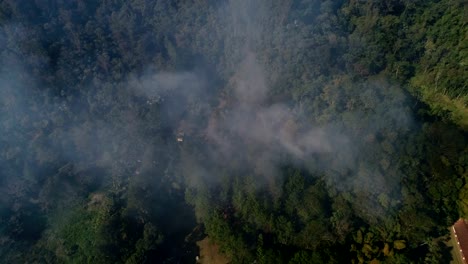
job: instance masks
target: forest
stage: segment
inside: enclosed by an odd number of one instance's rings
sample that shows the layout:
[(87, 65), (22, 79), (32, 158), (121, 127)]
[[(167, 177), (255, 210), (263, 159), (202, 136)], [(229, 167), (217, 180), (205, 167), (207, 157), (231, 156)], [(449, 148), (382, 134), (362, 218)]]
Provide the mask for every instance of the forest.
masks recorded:
[(468, 6), (465, 0), (156, 0), (0, 0), (0, 263), (199, 263), (200, 250), (196, 242), (207, 238), (230, 263), (285, 264), (314, 263), (451, 263), (450, 228), (459, 218), (468, 218)]

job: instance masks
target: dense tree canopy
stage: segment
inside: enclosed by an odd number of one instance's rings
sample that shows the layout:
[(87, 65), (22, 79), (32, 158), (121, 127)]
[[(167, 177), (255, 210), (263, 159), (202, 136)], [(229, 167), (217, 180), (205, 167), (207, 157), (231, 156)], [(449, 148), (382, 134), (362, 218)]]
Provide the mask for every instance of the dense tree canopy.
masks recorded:
[(450, 237), (448, 229), (459, 217), (468, 217), (468, 69), (466, 3), (461, 0), (384, 0), (380, 1), (308, 0), (232, 0), (124, 1), (0, 0), (0, 258), (7, 263), (194, 263), (198, 253), (193, 243), (207, 235), (233, 263), (449, 263), (451, 256), (445, 241)]

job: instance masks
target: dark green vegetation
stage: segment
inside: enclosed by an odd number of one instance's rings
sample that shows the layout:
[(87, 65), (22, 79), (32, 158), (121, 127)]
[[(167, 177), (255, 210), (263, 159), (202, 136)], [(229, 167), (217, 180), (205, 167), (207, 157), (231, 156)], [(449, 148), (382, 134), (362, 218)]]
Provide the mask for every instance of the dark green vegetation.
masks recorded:
[(303, 1), (235, 1), (185, 0), (181, 1), (117, 0), (102, 1), (4, 0), (0, 2), (0, 259), (7, 263), (194, 263), (191, 247), (195, 234), (188, 236), (198, 223), (235, 263), (449, 263), (450, 251), (445, 245), (448, 229), (459, 217), (468, 217), (468, 100), (466, 4), (461, 0)]

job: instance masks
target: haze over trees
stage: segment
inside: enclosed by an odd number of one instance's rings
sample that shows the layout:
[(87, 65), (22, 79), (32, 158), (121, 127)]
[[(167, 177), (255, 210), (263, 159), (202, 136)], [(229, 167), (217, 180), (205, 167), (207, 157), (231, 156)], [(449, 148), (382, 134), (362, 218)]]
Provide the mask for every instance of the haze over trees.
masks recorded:
[(233, 263), (449, 263), (451, 256), (447, 245), (448, 227), (461, 217), (468, 217), (468, 39), (466, 3), (461, 0), (384, 0), (380, 1), (256, 0), (104, 1), (0, 0), (0, 258), (6, 263), (195, 263), (195, 242), (207, 235)]

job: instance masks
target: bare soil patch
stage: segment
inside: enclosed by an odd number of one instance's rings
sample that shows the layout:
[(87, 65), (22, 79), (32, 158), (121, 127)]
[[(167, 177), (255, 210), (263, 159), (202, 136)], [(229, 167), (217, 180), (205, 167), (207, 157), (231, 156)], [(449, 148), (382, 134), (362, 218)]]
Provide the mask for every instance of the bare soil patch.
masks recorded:
[(199, 258), (198, 263), (205, 264), (227, 264), (229, 263), (229, 259), (221, 253), (219, 251), (219, 246), (215, 244), (207, 237), (202, 240), (197, 242), (197, 244), (200, 249), (200, 254)]

